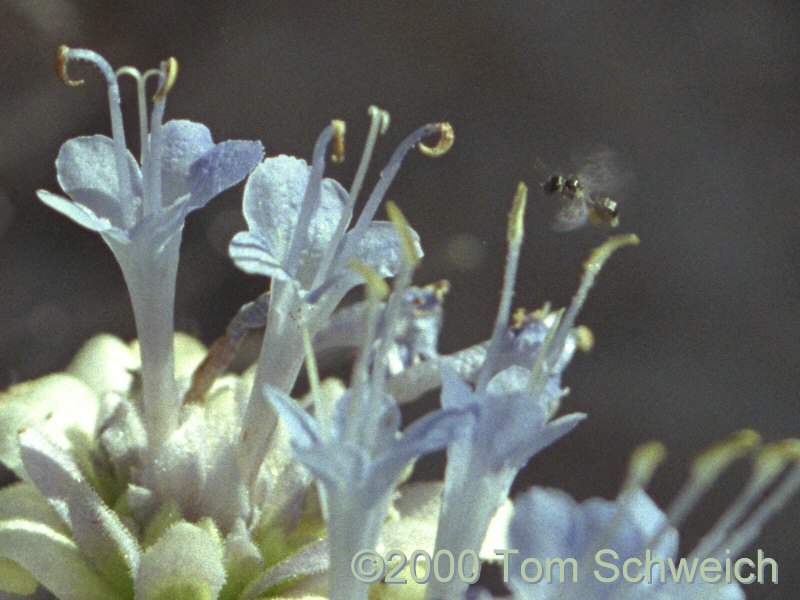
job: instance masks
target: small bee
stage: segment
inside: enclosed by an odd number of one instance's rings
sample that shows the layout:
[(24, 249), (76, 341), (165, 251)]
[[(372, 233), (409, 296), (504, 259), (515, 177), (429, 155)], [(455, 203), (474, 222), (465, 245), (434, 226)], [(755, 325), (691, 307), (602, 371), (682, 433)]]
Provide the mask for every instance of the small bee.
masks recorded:
[(616, 228), (619, 223), (619, 212), (616, 201), (600, 189), (611, 187), (613, 175), (610, 165), (611, 155), (609, 150), (603, 149), (590, 156), (586, 166), (579, 174), (566, 176), (559, 174), (554, 174), (540, 184), (547, 195), (557, 194), (562, 205), (554, 218), (551, 226), (554, 231), (570, 231), (581, 227), (587, 223), (606, 229)]

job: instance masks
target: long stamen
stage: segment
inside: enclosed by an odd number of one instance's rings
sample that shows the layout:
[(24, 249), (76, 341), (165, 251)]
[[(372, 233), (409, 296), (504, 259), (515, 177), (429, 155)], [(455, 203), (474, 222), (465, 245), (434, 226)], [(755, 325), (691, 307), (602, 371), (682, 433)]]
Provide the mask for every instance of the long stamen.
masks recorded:
[(784, 441), (785, 446), (781, 449), (786, 453), (785, 461), (792, 464), (791, 470), (782, 481), (745, 523), (740, 526), (729, 538), (727, 542), (733, 556), (739, 555), (743, 549), (753, 542), (760, 533), (765, 523), (775, 515), (800, 489), (800, 441), (793, 439)]
[(440, 138), (435, 146), (429, 146), (421, 142), (417, 145), (419, 152), (430, 158), (437, 158), (447, 153), (452, 146), (455, 140), (454, 128), (448, 123), (440, 123), (439, 128)]
[(345, 141), (346, 123), (342, 120), (335, 119), (331, 122), (334, 132), (333, 144), (334, 148), (330, 158), (333, 163), (338, 164), (343, 162), (345, 158)]
[(58, 50), (56, 63), (58, 76), (67, 84), (74, 87), (82, 84), (84, 80), (75, 80), (69, 77), (67, 68), (69, 60), (76, 60), (90, 63), (100, 70), (107, 83), (112, 135), (115, 151), (116, 168), (120, 189), (126, 191), (131, 188), (130, 174), (128, 170), (127, 157), (127, 149), (124, 130), (119, 89), (116, 74), (108, 62), (100, 55), (92, 51), (84, 49), (73, 49), (62, 45)]
[(140, 145), (140, 161), (143, 171), (143, 176), (146, 177), (146, 173), (149, 168), (145, 161), (147, 151), (148, 139), (147, 105), (145, 95), (145, 81), (138, 69), (128, 66), (117, 69), (116, 74), (118, 79), (125, 75), (132, 77), (136, 81), (137, 101), (139, 123)]
[[(161, 209), (161, 205), (155, 206), (156, 202), (161, 202), (161, 185), (160, 166), (163, 147), (161, 130), (167, 95), (174, 85), (177, 75), (177, 62), (174, 57), (162, 62), (159, 71), (159, 88), (153, 98), (154, 104), (150, 120), (150, 134), (148, 138), (148, 160), (151, 177), (145, 180), (145, 210), (148, 210), (148, 195), (149, 193), (151, 207), (153, 211)], [(145, 73), (145, 78), (149, 75)]]
[[(377, 331), (379, 316), (383, 307), (383, 301), (389, 294), (388, 284), (376, 273), (372, 269), (356, 260), (352, 260), (350, 267), (364, 277), (367, 306), (361, 348), (353, 368), (351, 385), (353, 397), (359, 401), (371, 400), (373, 405), (380, 400), (379, 395), (372, 390), (371, 395), (366, 393), (369, 377), (369, 363)], [(375, 415), (374, 406), (361, 406), (357, 403), (353, 403), (354, 409), (359, 410), (363, 418), (369, 419), (371, 415)], [(356, 417), (348, 420), (352, 428), (360, 427), (362, 419)], [(357, 439), (359, 432), (350, 430), (347, 434), (349, 439)]]
[(360, 162), (350, 189), (348, 202), (351, 215), (353, 206), (361, 189), (370, 162), (374, 151), (378, 135), (384, 135), (388, 129), (390, 121), (390, 116), (388, 112), (373, 105), (368, 108), (368, 115), (371, 120), (370, 127)]
[(585, 301), (597, 275), (605, 263), (616, 250), (627, 245), (635, 245), (639, 244), (639, 238), (634, 234), (612, 236), (603, 244), (594, 250), (584, 264), (584, 274), (578, 289), (567, 311), (560, 321), (553, 337), (543, 343), (532, 370), (533, 375), (530, 379), (530, 389), (544, 389), (551, 367), (558, 362), (568, 335), (573, 328), (577, 316)]
[[(165, 74), (165, 78), (160, 82), (160, 86), (152, 99), (154, 103), (157, 103), (164, 99), (166, 95), (170, 92), (175, 83), (178, 72), (178, 61), (173, 57), (171, 57), (162, 63), (161, 69), (155, 72)], [(145, 74), (145, 79), (149, 73), (149, 71)]]
[(325, 152), (335, 133), (334, 125), (329, 125), (320, 134), (315, 144), (312, 159), (312, 167), (297, 222), (286, 259), (286, 270), (290, 273), (294, 272), (300, 261), (300, 249), (305, 246), (311, 219), (319, 203), (322, 178), (325, 165)]
[[(800, 446), (796, 440), (788, 440), (766, 446), (756, 458), (751, 477), (741, 494), (718, 521), (710, 532), (703, 537), (698, 545), (692, 552), (692, 557), (710, 557), (715, 550), (722, 552), (732, 536), (735, 524), (739, 521), (756, 498), (769, 488), (789, 463), (796, 463), (800, 457)], [(753, 514), (748, 520), (738, 528), (740, 541), (736, 545), (749, 543), (746, 535), (742, 537), (741, 532), (755, 532), (754, 538), (764, 522), (782, 506), (785, 500), (773, 506), (769, 503), (775, 496), (774, 492)], [(764, 506), (771, 506), (765, 511)]]
[(621, 490), (621, 494), (629, 493), (632, 490), (644, 489), (649, 484), (653, 477), (656, 470), (666, 458), (666, 448), (662, 442), (652, 441), (641, 445), (635, 449), (631, 457), (629, 464), (628, 472)]
[(437, 133), (442, 137), (452, 138), (452, 127), (445, 123), (437, 123), (423, 126), (412, 133), (398, 146), (386, 166), (381, 173), (379, 180), (368, 200), (353, 230), (355, 239), (358, 239), (363, 230), (373, 219), (382, 200), (398, 171), (406, 154), (415, 146), (419, 144), (424, 138)]
[(753, 430), (742, 430), (735, 433), (728, 438), (713, 445), (697, 456), (692, 464), (688, 480), (666, 511), (667, 521), (652, 537), (649, 546), (656, 547), (671, 528), (678, 529), (688, 515), (723, 472), (735, 461), (749, 454), (761, 445), (761, 436)]
[(715, 444), (700, 454), (692, 463), (689, 479), (672, 503), (667, 512), (669, 523), (672, 527), (678, 528), (682, 523), (699, 500), (711, 487), (718, 478), (733, 462), (755, 450), (761, 443), (761, 436), (753, 430), (742, 430), (734, 434), (727, 439)]
[[(630, 457), (627, 474), (616, 501), (614, 511), (593, 541), (579, 557), (577, 571), (579, 573), (591, 572), (596, 554), (600, 549), (611, 548), (615, 543), (614, 537), (620, 531), (624, 531), (626, 527), (625, 521), (631, 512), (631, 502), (639, 491), (644, 489), (651, 480), (656, 470), (666, 457), (666, 450), (662, 442), (652, 441), (638, 446)], [(559, 600), (583, 600), (586, 592), (579, 586), (570, 586), (559, 596)], [(609, 598), (616, 598), (618, 589), (628, 583), (623, 577), (611, 584)], [(633, 548), (634, 555), (646, 547), (652, 549), (657, 546), (645, 543), (641, 548)]]
[[(375, 146), (378, 135), (383, 135), (388, 128), (390, 118), (389, 113), (374, 106), (370, 106), (368, 112), (371, 119), (371, 123), (364, 149), (359, 165), (348, 195), (347, 203), (343, 208), (334, 234), (331, 239), (338, 245), (343, 238), (345, 231), (351, 220), (355, 204), (363, 183)], [(337, 253), (333, 251), (325, 254), (317, 271), (312, 289), (317, 288), (321, 285), (327, 276), (331, 265)]]
[(599, 548), (606, 548), (611, 544), (614, 533), (619, 530), (622, 520), (628, 511), (630, 498), (637, 492), (644, 489), (649, 483), (658, 467), (662, 464), (666, 457), (666, 447), (660, 442), (652, 441), (641, 445), (635, 449), (630, 458), (627, 475), (618, 495), (617, 510), (605, 526), (603, 534), (599, 536), (596, 544), (583, 557), (594, 557), (595, 551)]
[(484, 364), (480, 372), (476, 386), (477, 391), (483, 391), (494, 373), (495, 367), (508, 326), (514, 289), (524, 233), (524, 217), (527, 198), (527, 188), (525, 184), (520, 182), (517, 189), (508, 218), (507, 241), (508, 247), (501, 299), (490, 343)]

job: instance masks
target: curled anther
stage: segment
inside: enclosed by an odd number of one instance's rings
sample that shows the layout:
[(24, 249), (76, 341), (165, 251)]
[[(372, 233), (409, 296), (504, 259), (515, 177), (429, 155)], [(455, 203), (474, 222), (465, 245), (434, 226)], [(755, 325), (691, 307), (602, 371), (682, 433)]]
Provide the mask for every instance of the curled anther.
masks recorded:
[(345, 157), (345, 139), (346, 123), (342, 120), (334, 119), (331, 123), (334, 132), (333, 143), (333, 152), (331, 156), (331, 161), (336, 164), (343, 162)]
[(435, 158), (443, 155), (449, 151), (453, 144), (455, 139), (454, 130), (452, 126), (448, 123), (438, 123), (437, 130), (440, 135), (439, 140), (435, 146), (429, 146), (420, 142), (417, 146), (418, 150), (424, 155), (430, 158)]
[(78, 80), (70, 79), (67, 68), (67, 64), (69, 60), (70, 47), (63, 45), (57, 49), (56, 64), (56, 72), (59, 78), (67, 85), (73, 87), (77, 87), (84, 84), (85, 80), (82, 79)]
[(163, 85), (159, 88), (153, 97), (153, 102), (160, 102), (170, 92), (177, 78), (178, 70), (178, 61), (173, 57), (171, 57), (162, 63), (162, 68), (165, 72), (165, 77)]

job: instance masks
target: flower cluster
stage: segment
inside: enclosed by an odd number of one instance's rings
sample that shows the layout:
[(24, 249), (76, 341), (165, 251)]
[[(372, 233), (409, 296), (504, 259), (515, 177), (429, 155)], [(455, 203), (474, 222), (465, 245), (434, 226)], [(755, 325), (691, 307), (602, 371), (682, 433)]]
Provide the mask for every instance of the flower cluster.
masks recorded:
[[(61, 79), (73, 86), (68, 64), (81, 60), (99, 69), (108, 88), (112, 136), (78, 137), (63, 144), (55, 164), (64, 197), (42, 190), (38, 198), (77, 223), (100, 233), (118, 260), (132, 299), (139, 339), (130, 344), (105, 334), (88, 341), (63, 372), (13, 386), (0, 395), (0, 459), (20, 480), (0, 490), (0, 598), (55, 598), (73, 600), (417, 599), (436, 600), (511, 594), (519, 600), (549, 598), (742, 598), (744, 589), (735, 581), (674, 581), (635, 569), (624, 573), (642, 576), (608, 583), (591, 576), (589, 565), (601, 548), (624, 559), (649, 553), (661, 560), (677, 558), (678, 526), (728, 465), (739, 457), (755, 455), (752, 479), (688, 558), (739, 558), (766, 522), (800, 485), (800, 441), (763, 446), (755, 432), (741, 432), (697, 457), (688, 482), (665, 513), (643, 491), (665, 451), (658, 443), (635, 451), (626, 481), (615, 501), (593, 499), (578, 503), (560, 491), (535, 487), (510, 500), (511, 482), (534, 454), (571, 432), (587, 415), (561, 414), (562, 374), (575, 352), (591, 346), (591, 333), (575, 321), (597, 274), (614, 250), (639, 242), (633, 235), (611, 237), (588, 257), (576, 296), (565, 310), (512, 311), (511, 302), (522, 243), (527, 189), (520, 183), (509, 213), (506, 268), (494, 330), (488, 341), (444, 356), (436, 349), (447, 282), (414, 287), (411, 277), (423, 253), (419, 238), (395, 204), (386, 201), (387, 222), (374, 218), (406, 155), (415, 148), (428, 157), (445, 154), (454, 140), (448, 123), (427, 124), (410, 134), (395, 151), (357, 217), (354, 210), (376, 141), (388, 126), (388, 115), (375, 107), (365, 149), (350, 190), (324, 175), (326, 154), (343, 159), (344, 124), (336, 120), (319, 135), (310, 162), (287, 156), (264, 157), (261, 143), (250, 140), (214, 143), (206, 126), (188, 121), (161, 121), (178, 71), (174, 58), (143, 74), (129, 66), (115, 71), (94, 51), (60, 48), (58, 62)], [(246, 179), (242, 208), (248, 228), (230, 241), (230, 257), (245, 273), (269, 278), (269, 290), (235, 314), (224, 334), (210, 348), (173, 329), (175, 278), (184, 218), (222, 191)], [(380, 553), (424, 551), (487, 562), (506, 557), (507, 589), (503, 592), (440, 577), (419, 577), (415, 563), (404, 567), (406, 586), (355, 576), (355, 557), (365, 549)], [(137, 82), (141, 156), (130, 154), (123, 129), (118, 79), (126, 74)], [(520, 561), (572, 556), (577, 575), (552, 586), (531, 584)], [(315, 355), (332, 347), (357, 351), (349, 380), (322, 379)], [(258, 362), (239, 375), (226, 372), (246, 334), (264, 328)], [(411, 474), (417, 457), (446, 450), (447, 465), (443, 482), (414, 482)], [(403, 428), (399, 406), (440, 387), (441, 406)], [(304, 364), (311, 390), (300, 399), (292, 396)], [(362, 287), (365, 300), (345, 305), (346, 294)], [(146, 81), (158, 80), (152, 104), (145, 98)]]

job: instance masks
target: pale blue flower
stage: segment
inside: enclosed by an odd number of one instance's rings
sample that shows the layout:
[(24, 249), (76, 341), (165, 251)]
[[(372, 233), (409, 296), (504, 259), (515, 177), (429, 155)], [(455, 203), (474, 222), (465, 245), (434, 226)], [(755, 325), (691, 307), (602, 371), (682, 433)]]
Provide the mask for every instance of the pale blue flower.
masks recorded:
[[(400, 373), (423, 361), (435, 361), (439, 356), (437, 345), (443, 317), (443, 299), (449, 288), (448, 281), (441, 281), (422, 287), (412, 286), (403, 293), (400, 309), (395, 317), (394, 340), (387, 354), (387, 369), (391, 375)], [(362, 343), (363, 329), (370, 302), (362, 301), (341, 308), (334, 312), (324, 329), (318, 332), (313, 341), (314, 350), (318, 353), (337, 348), (346, 347), (356, 348)], [(377, 324), (379, 330), (385, 330), (385, 306), (382, 307)]]
[[(756, 578), (756, 563), (741, 556), (744, 549), (754, 540), (763, 525), (800, 485), (799, 450), (797, 439), (760, 447), (760, 436), (746, 429), (709, 448), (695, 459), (688, 480), (667, 511), (661, 511), (643, 489), (666, 454), (661, 444), (648, 442), (634, 452), (625, 484), (615, 501), (593, 498), (579, 503), (560, 490), (533, 487), (514, 499), (504, 521), (507, 525), (506, 538), (494, 531), (495, 542), (510, 550), (503, 559), (503, 571), (516, 600), (581, 600), (588, 598), (600, 600), (742, 600), (746, 597), (738, 579)], [(687, 556), (679, 557), (679, 525), (731, 463), (756, 452), (751, 478), (741, 492)], [(765, 562), (764, 582), (777, 575), (777, 566)]]
[[(309, 181), (314, 171), (304, 160), (286, 156), (265, 159), (248, 178), (243, 200), (244, 214), (249, 230), (236, 235), (231, 242), (231, 255), (237, 266), (249, 273), (262, 275), (281, 280), (294, 280), (301, 289), (310, 290), (324, 257), (333, 252), (341, 239), (333, 239), (347, 203), (348, 193), (338, 182), (328, 178), (322, 179), (317, 194), (308, 192)], [(348, 246), (345, 238), (348, 254), (336, 257), (337, 276), (349, 278), (346, 290), (360, 282), (355, 273), (346, 268), (349, 258), (357, 258), (385, 277), (394, 275), (399, 267), (399, 243), (393, 227), (387, 222), (376, 221), (369, 224), (362, 238)], [(312, 204), (303, 242), (293, 245), (293, 239), (299, 234), (298, 223), (305, 202)]]
[[(491, 600), (491, 593), (457, 580), (397, 585), (379, 575), (371, 588), (350, 569), (359, 550), (381, 552), (395, 570), (387, 551), (448, 553), (467, 571), (463, 556), (491, 561), (494, 548), (517, 549), (506, 565), (513, 600), (742, 600), (742, 588), (737, 583), (597, 581), (596, 551), (607, 549), (621, 562), (649, 550), (653, 560), (675, 560), (681, 522), (732, 461), (755, 452), (753, 475), (742, 491), (693, 549), (687, 559), (739, 558), (769, 520), (800, 487), (800, 440), (789, 440), (762, 448), (755, 432), (745, 431), (699, 455), (672, 505), (663, 513), (643, 491), (665, 451), (656, 443), (638, 450), (617, 499), (577, 502), (563, 492), (537, 487), (509, 500), (512, 481), (533, 455), (570, 432), (586, 415), (560, 413), (563, 371), (588, 338), (575, 321), (598, 271), (616, 248), (637, 242), (636, 236), (610, 237), (587, 261), (578, 291), (566, 310), (510, 311), (522, 243), (526, 188), (520, 184), (509, 215), (508, 256), (495, 324), (489, 341), (443, 356), (437, 350), (446, 282), (414, 288), (411, 277), (422, 253), (418, 237), (392, 202), (385, 203), (391, 222), (374, 220), (380, 204), (411, 147), (433, 157), (447, 151), (454, 138), (449, 124), (431, 124), (418, 129), (400, 143), (356, 219), (354, 209), (378, 134), (388, 127), (388, 114), (375, 108), (366, 148), (349, 191), (323, 173), (329, 144), (335, 161), (344, 157), (344, 124), (336, 120), (317, 138), (311, 162), (283, 155), (263, 160), (260, 142), (232, 141), (215, 144), (206, 126), (179, 119), (162, 124), (165, 103), (178, 71), (174, 58), (143, 74), (127, 66), (116, 72), (95, 52), (60, 48), (58, 67), (64, 82), (76, 85), (66, 72), (69, 60), (88, 61), (102, 73), (108, 86), (112, 136), (84, 136), (65, 142), (56, 161), (58, 180), (68, 198), (40, 190), (41, 201), (102, 236), (118, 259), (132, 298), (139, 339), (129, 344), (108, 335), (89, 340), (64, 372), (14, 386), (0, 394), (0, 461), (21, 480), (0, 490), (0, 600), (167, 600), (261, 600), (266, 598), (316, 600)], [(244, 192), (245, 231), (236, 235), (228, 248), (235, 263), (247, 273), (270, 277), (270, 289), (243, 307), (209, 350), (192, 337), (173, 333), (174, 283), (184, 218), (250, 173)], [(572, 559), (580, 576), (577, 581), (542, 585), (522, 580), (521, 559)], [(138, 85), (140, 157), (129, 153), (123, 129), (118, 77), (130, 74)], [(320, 380), (315, 351), (358, 348), (350, 381)], [(249, 330), (265, 328), (258, 363), (240, 375), (224, 374)], [(408, 483), (416, 458), (446, 448), (445, 481)], [(441, 406), (403, 428), (397, 400), (410, 401), (441, 386)], [(301, 400), (291, 398), (304, 357), (311, 391)], [(367, 300), (340, 307), (347, 291), (364, 284)], [(145, 81), (152, 76), (159, 80), (150, 111), (145, 96)], [(434, 133), (440, 137), (435, 149), (420, 142)]]
[[(37, 192), (41, 200), (86, 228), (100, 232), (109, 244), (126, 245), (141, 239), (164, 243), (181, 230), (187, 213), (204, 206), (216, 195), (242, 180), (262, 158), (264, 149), (258, 141), (231, 141), (215, 144), (208, 129), (202, 124), (177, 119), (162, 124), (166, 98), (177, 76), (177, 62), (173, 59), (164, 62), (159, 69), (142, 74), (129, 66), (114, 72), (105, 59), (92, 51), (62, 47), (59, 52), (58, 65), (63, 79), (72, 85), (82, 84), (68, 78), (67, 65), (69, 61), (86, 61), (98, 68), (107, 81), (112, 125), (112, 138), (103, 135), (85, 136), (69, 140), (62, 145), (56, 163), (59, 183), (70, 200), (43, 190)], [(122, 122), (121, 104), (117, 79), (123, 75), (131, 75), (137, 83), (139, 107), (141, 156), (138, 162), (128, 149)], [(150, 76), (157, 76), (159, 88), (153, 100), (153, 107), (148, 121), (143, 86)], [(151, 249), (155, 253), (160, 250), (157, 244)]]
[(298, 461), (305, 466), (316, 479), (320, 491), (330, 547), (330, 598), (347, 599), (362, 596), (367, 586), (355, 580), (350, 571), (350, 560), (359, 550), (375, 547), (392, 498), (393, 491), (400, 481), (403, 469), (415, 458), (443, 448), (464, 432), (472, 416), (471, 411), (458, 409), (434, 411), (419, 419), (400, 433), (400, 413), (393, 399), (389, 395), (375, 396), (381, 392), (372, 386), (358, 390), (348, 390), (335, 398), (330, 406), (316, 405), (323, 414), (314, 418), (298, 407), (297, 403), (274, 388), (265, 391), (287, 429)]
[[(59, 72), (66, 83), (77, 85), (67, 74), (68, 61), (86, 61), (96, 67), (106, 79), (111, 116), (112, 138), (100, 135), (75, 138), (63, 143), (56, 162), (59, 183), (70, 199), (42, 190), (37, 193), (42, 201), (82, 225), (101, 234), (119, 262), (131, 296), (142, 353), (142, 372), (145, 401), (145, 422), (151, 446), (156, 449), (176, 426), (179, 400), (174, 389), (172, 344), (175, 283), (181, 234), (187, 213), (206, 205), (217, 194), (242, 180), (262, 158), (263, 152), (260, 142), (232, 141), (214, 144), (209, 131), (204, 125), (180, 120), (162, 123), (166, 98), (177, 76), (177, 62), (173, 59), (164, 62), (159, 69), (141, 74), (133, 68), (125, 67), (116, 73), (102, 57), (92, 51), (61, 47), (58, 58)], [(128, 150), (123, 126), (118, 77), (128, 74), (137, 82), (141, 154), (138, 162)], [(144, 88), (147, 77), (158, 76), (158, 90), (148, 119)]]

